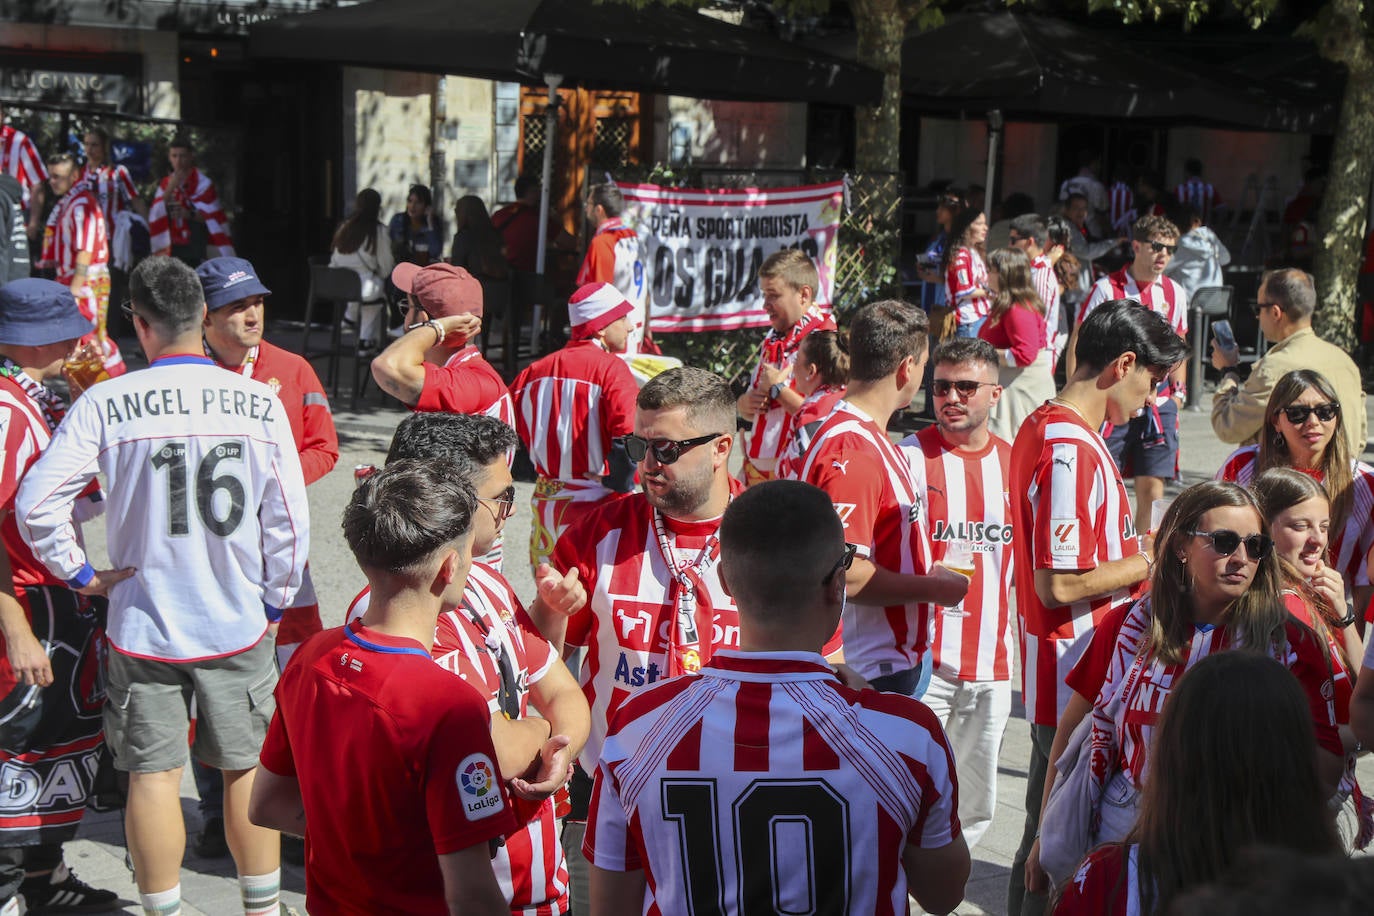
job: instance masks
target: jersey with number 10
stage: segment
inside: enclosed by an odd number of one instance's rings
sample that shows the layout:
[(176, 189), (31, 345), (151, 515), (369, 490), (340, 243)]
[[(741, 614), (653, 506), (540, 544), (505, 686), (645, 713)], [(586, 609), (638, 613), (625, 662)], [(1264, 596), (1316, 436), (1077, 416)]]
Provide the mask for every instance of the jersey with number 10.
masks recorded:
[(804, 652), (747, 653), (722, 650), (698, 676), (682, 676), (647, 689), (622, 706), (601, 755), (584, 844), (585, 855), (596, 867), (616, 871), (644, 870), (652, 899), (646, 914), (731, 913), (907, 914), (907, 888), (900, 860), (905, 847), (942, 848), (960, 837), (954, 762), (942, 730), (929, 707), (902, 695), (844, 688), (821, 656)]
[(288, 608), (302, 579), (309, 538), (305, 486), (293, 436), (281, 402), (267, 385), (224, 370), (202, 356), (177, 355), (158, 359), (147, 369), (102, 382), (82, 395), (68, 412), (48, 448), (23, 481), (16, 506), (20, 532), (52, 573), (70, 584), (86, 584), (92, 571), (71, 523), (71, 501), (98, 471), (107, 481), (109, 557), (113, 568), (134, 567), (138, 573), (111, 588), (107, 634), (114, 649), (126, 654), (167, 661), (191, 661), (235, 654), (258, 643), (267, 629), (264, 607)]

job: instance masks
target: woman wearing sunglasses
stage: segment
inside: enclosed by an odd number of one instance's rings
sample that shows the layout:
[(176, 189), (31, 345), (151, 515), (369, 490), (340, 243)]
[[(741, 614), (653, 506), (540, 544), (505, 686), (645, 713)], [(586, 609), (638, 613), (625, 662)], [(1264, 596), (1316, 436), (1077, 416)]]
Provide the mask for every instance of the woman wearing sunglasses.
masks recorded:
[(999, 379), (1004, 391), (990, 414), (989, 427), (992, 433), (1010, 442), (1025, 419), (1056, 393), (1049, 354), (1046, 349), (1047, 331), (1044, 305), (1034, 286), (1029, 257), (1020, 248), (1001, 248), (990, 254), (988, 280), (993, 299), (987, 321), (977, 335), (991, 344), (998, 351)]
[[(1259, 650), (1284, 663), (1298, 680), (1306, 696), (1317, 737), (1317, 757), (1325, 798), (1333, 795), (1344, 771), (1344, 751), (1329, 698), (1333, 691), (1326, 644), (1312, 630), (1288, 612), (1281, 599), (1281, 577), (1266, 523), (1251, 492), (1235, 484), (1211, 481), (1192, 486), (1173, 501), (1159, 528), (1148, 594), (1126, 609), (1099, 622), (1089, 649), (1065, 681), (1073, 691), (1057, 728), (1045, 790), (1048, 801), (1058, 760), (1083, 716), (1092, 715), (1090, 797), (1100, 820), (1093, 844), (1122, 840), (1135, 821), (1138, 795), (1150, 773), (1151, 739), (1163, 704), (1181, 677), (1203, 657), (1232, 649)], [(1027, 885), (1044, 887), (1037, 843), (1027, 864)], [(1188, 779), (1191, 774), (1168, 772), (1159, 778)]]
[(1366, 559), (1374, 545), (1374, 469), (1350, 455), (1342, 406), (1330, 382), (1316, 370), (1303, 369), (1286, 372), (1276, 383), (1266, 408), (1266, 419), (1257, 445), (1241, 447), (1226, 460), (1216, 477), (1247, 486), (1267, 469), (1286, 466), (1309, 476), (1323, 485), (1330, 500), (1330, 563), (1341, 575), (1358, 611), (1363, 611), (1371, 597)]

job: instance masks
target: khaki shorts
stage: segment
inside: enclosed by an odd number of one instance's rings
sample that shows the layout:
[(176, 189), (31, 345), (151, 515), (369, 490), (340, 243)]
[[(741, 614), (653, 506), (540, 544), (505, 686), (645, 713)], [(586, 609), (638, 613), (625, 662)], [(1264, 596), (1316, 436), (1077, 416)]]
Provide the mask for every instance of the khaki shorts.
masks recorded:
[(104, 711), (105, 737), (118, 770), (143, 773), (163, 772), (184, 766), (187, 756), (189, 723), (194, 700), (196, 721), (193, 751), (196, 758), (208, 766), (226, 770), (246, 770), (255, 767), (275, 705), (273, 692), (277, 681), (274, 640), (265, 636), (257, 645), (240, 653), (207, 661), (179, 663), (132, 657), (113, 650), (109, 651), (107, 699)]

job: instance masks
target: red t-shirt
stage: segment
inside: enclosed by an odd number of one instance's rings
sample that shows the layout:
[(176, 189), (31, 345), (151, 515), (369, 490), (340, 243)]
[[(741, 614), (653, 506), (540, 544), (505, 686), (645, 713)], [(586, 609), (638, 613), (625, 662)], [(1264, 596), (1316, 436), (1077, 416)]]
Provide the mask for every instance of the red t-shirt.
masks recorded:
[(485, 698), (435, 663), (419, 642), (383, 635), (358, 623), (317, 634), (299, 648), (275, 690), (278, 705), (261, 752), (261, 765), (272, 773), (298, 780), (307, 815), (307, 908), (314, 914), (406, 913), (448, 915), (438, 857), (509, 834), (517, 825), (497, 768)]
[(1139, 847), (1110, 844), (1095, 850), (1088, 855), (1065, 887), (1054, 909), (1054, 916), (1127, 916), (1140, 913), (1139, 886), (1136, 861)]
[(417, 412), (445, 412), (463, 414), (492, 416), (513, 427), (515, 423), (514, 412), (506, 386), (500, 375), (482, 356), (476, 346), (468, 345), (456, 351), (441, 367), (425, 362), (421, 394), (413, 409)]
[(1016, 303), (995, 322), (990, 320), (981, 327), (979, 337), (993, 345), (998, 351), (1010, 349), (1017, 366), (1025, 367), (1035, 360), (1046, 345), (1046, 325), (1044, 316), (1022, 303)]

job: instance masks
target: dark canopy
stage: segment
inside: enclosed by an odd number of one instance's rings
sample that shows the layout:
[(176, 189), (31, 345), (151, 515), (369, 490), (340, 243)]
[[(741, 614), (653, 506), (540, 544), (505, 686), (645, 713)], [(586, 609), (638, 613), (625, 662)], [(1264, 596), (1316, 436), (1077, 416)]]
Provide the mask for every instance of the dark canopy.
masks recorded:
[(639, 9), (613, 2), (596, 4), (588, 0), (376, 0), (358, 5), (280, 18), (250, 27), (250, 49), (254, 56), (323, 61), (364, 66), (458, 74), (501, 80), (540, 82), (545, 74), (561, 74), (569, 84), (728, 99), (807, 101), (850, 104), (877, 103), (881, 92), (881, 74), (869, 68), (690, 11), (654, 5)]

